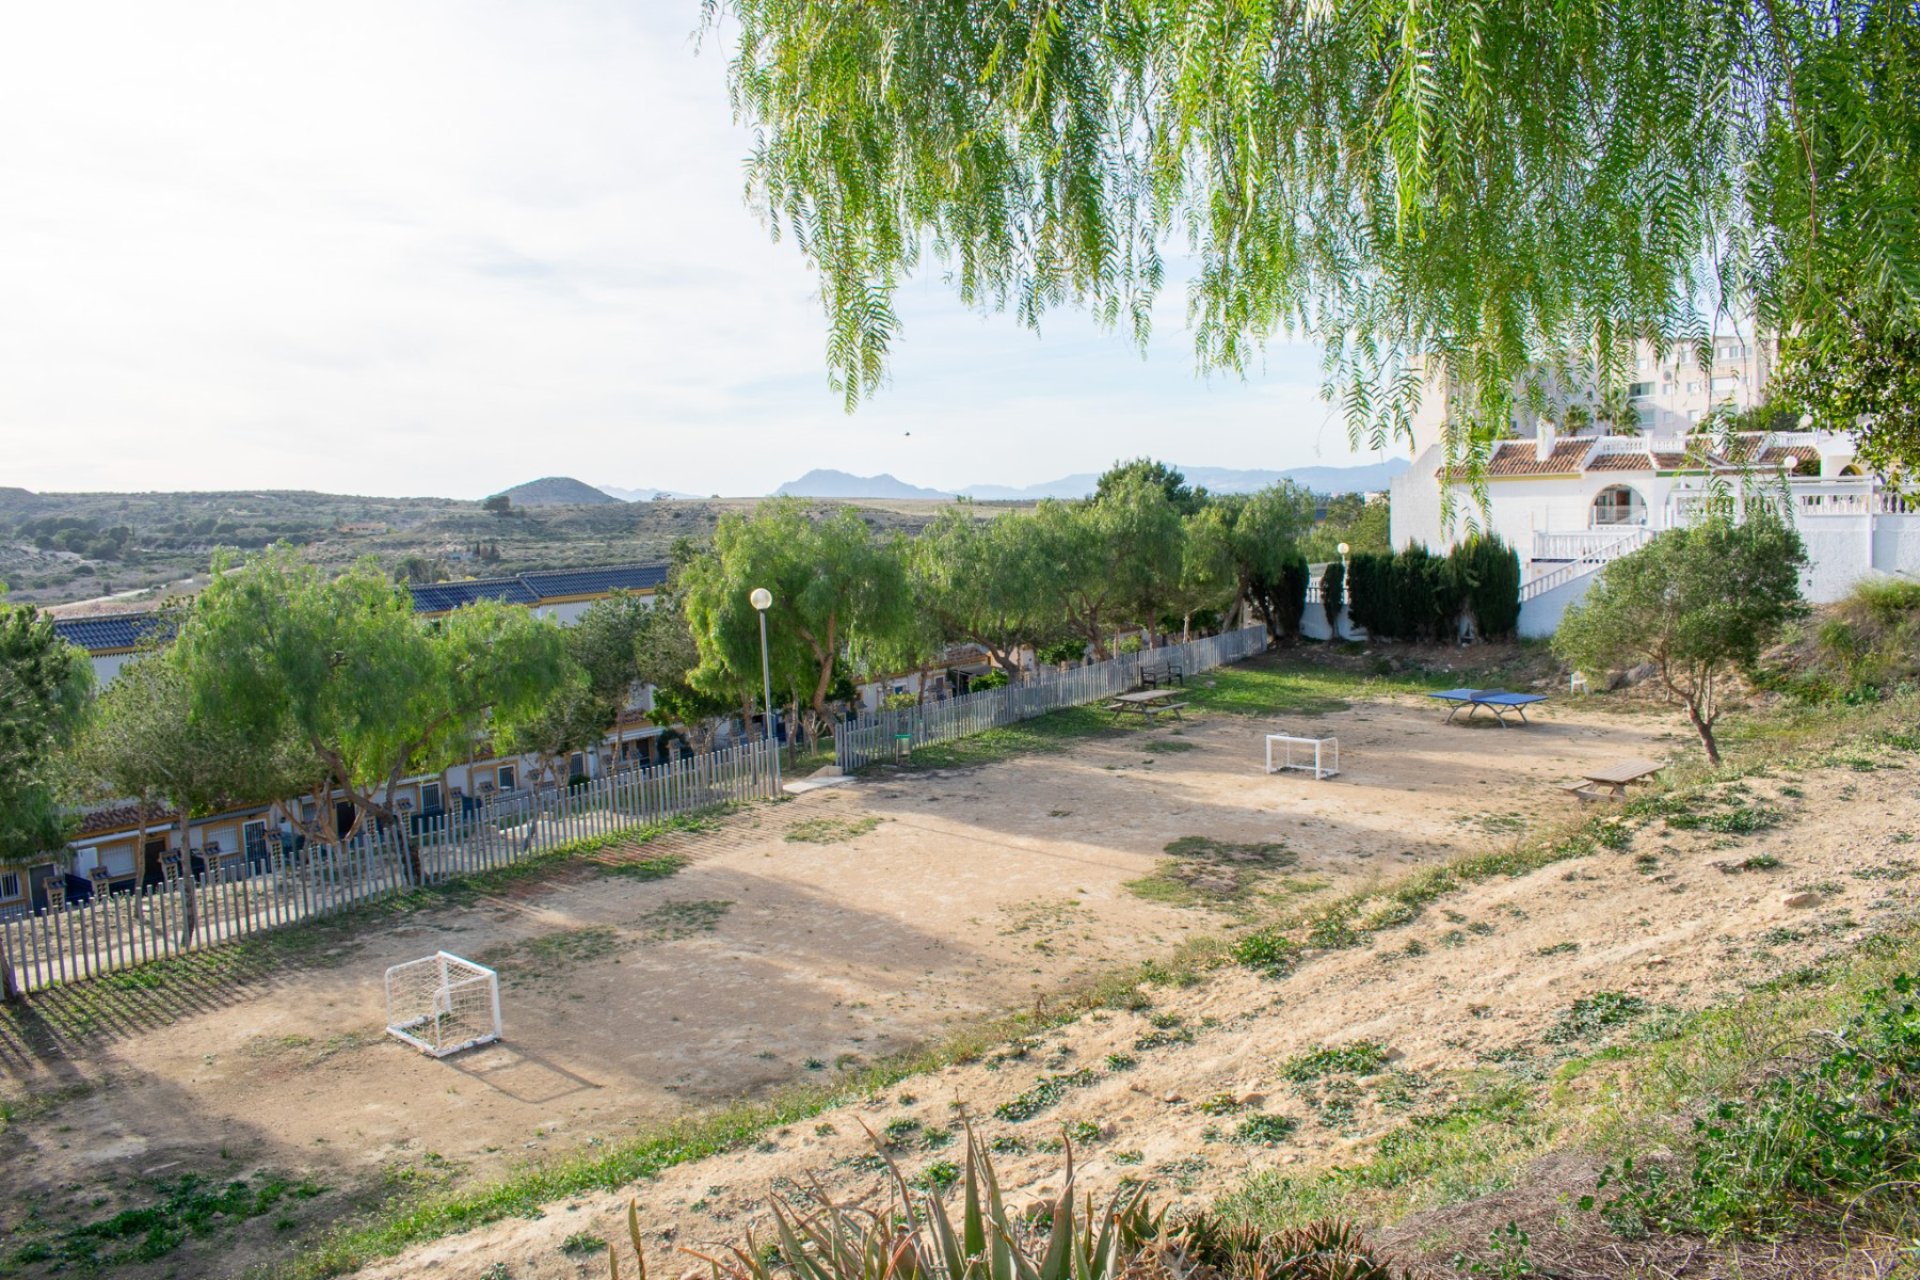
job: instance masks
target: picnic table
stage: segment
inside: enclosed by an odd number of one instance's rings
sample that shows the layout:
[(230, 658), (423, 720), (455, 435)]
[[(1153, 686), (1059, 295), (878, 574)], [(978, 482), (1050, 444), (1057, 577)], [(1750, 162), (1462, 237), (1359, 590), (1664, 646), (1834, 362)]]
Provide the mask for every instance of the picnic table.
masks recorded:
[(1522, 724), (1529, 724), (1524, 708), (1547, 700), (1544, 695), (1515, 693), (1499, 690), (1455, 689), (1430, 693), (1428, 696), (1454, 704), (1447, 718), (1448, 724), (1464, 709), (1470, 718), (1483, 707), (1491, 712), (1502, 727), (1507, 727), (1509, 715), (1516, 716)]
[(1108, 704), (1107, 709), (1113, 713), (1116, 723), (1124, 714), (1138, 714), (1150, 721), (1159, 714), (1171, 712), (1177, 720), (1181, 718), (1180, 712), (1188, 703), (1168, 701), (1174, 697), (1174, 690), (1166, 687), (1119, 694)]
[[(1583, 801), (1606, 799), (1624, 802), (1628, 786), (1646, 780), (1659, 771), (1661, 764), (1643, 759), (1634, 758), (1611, 762), (1591, 768), (1581, 775), (1583, 781), (1567, 788)], [(1609, 788), (1603, 792), (1597, 788)]]

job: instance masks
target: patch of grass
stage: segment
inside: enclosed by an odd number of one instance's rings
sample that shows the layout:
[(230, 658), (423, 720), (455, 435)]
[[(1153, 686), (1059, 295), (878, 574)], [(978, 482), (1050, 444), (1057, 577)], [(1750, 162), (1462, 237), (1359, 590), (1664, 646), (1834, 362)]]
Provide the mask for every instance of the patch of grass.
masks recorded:
[(876, 829), (882, 819), (874, 816), (866, 816), (856, 819), (827, 817), (806, 820), (795, 824), (784, 836), (788, 842), (819, 844), (832, 844), (853, 840)]
[(1197, 835), (1178, 838), (1164, 848), (1169, 857), (1160, 862), (1152, 876), (1126, 883), (1126, 887), (1140, 897), (1181, 906), (1231, 907), (1244, 904), (1270, 871), (1295, 864), (1298, 855), (1279, 843), (1238, 843)]
[(1651, 1008), (1643, 998), (1612, 991), (1600, 991), (1577, 999), (1542, 1036), (1543, 1040), (1553, 1045), (1597, 1039), (1647, 1013)]
[(604, 873), (644, 881), (651, 881), (669, 878), (677, 874), (690, 863), (685, 856), (677, 854), (663, 854), (652, 857), (604, 864)]
[(585, 1257), (605, 1251), (608, 1247), (604, 1240), (589, 1232), (581, 1231), (570, 1234), (560, 1245), (560, 1251), (570, 1257)]
[(1580, 950), (1580, 943), (1572, 940), (1566, 940), (1536, 949), (1534, 955), (1541, 957), (1574, 953)]
[(1092, 1069), (1084, 1069), (1055, 1076), (1041, 1076), (1032, 1087), (1001, 1103), (995, 1108), (996, 1117), (1011, 1122), (1024, 1122), (1057, 1104), (1071, 1090), (1091, 1085), (1096, 1077)]
[(0, 1258), (0, 1275), (34, 1263), (49, 1263), (57, 1270), (74, 1269), (89, 1271), (108, 1266), (151, 1263), (167, 1256), (190, 1238), (210, 1236), (233, 1224), (264, 1215), (291, 1200), (311, 1199), (326, 1189), (308, 1181), (295, 1182), (276, 1174), (217, 1183), (195, 1173), (172, 1180), (156, 1180), (145, 1184), (156, 1198), (141, 1207), (124, 1209), (100, 1221), (58, 1227), (28, 1219), (10, 1234), (15, 1249)]
[(662, 903), (637, 917), (634, 925), (648, 942), (665, 942), (676, 941), (714, 931), (733, 903), (727, 900), (679, 900)]
[(556, 931), (486, 949), (475, 957), (477, 962), (498, 971), (508, 987), (525, 987), (557, 983), (580, 968), (613, 958), (636, 943), (608, 926), (592, 926), (578, 929)]
[(1176, 738), (1163, 738), (1148, 742), (1141, 749), (1150, 754), (1171, 754), (1188, 752), (1197, 749), (1197, 744)]
[(1335, 1075), (1367, 1075), (1375, 1073), (1385, 1065), (1387, 1058), (1386, 1048), (1378, 1042), (1364, 1039), (1337, 1046), (1322, 1046), (1291, 1058), (1282, 1066), (1281, 1075), (1294, 1083), (1308, 1083)]
[(1251, 1145), (1272, 1145), (1283, 1141), (1297, 1130), (1298, 1122), (1288, 1116), (1259, 1114), (1244, 1118), (1234, 1131), (1233, 1142)]
[(1296, 966), (1302, 951), (1300, 944), (1282, 933), (1272, 929), (1260, 929), (1246, 935), (1235, 942), (1232, 949), (1232, 957), (1237, 963), (1272, 977), (1284, 976)]

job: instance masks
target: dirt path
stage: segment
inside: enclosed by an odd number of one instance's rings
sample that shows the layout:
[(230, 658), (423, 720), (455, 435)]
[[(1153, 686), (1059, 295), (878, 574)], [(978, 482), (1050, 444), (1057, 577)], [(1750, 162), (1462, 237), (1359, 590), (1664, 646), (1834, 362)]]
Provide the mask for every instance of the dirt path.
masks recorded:
[[(837, 1071), (941, 1036), (959, 1023), (1049, 997), (1089, 974), (1167, 952), (1190, 934), (1218, 932), (1239, 897), (1346, 892), (1426, 862), (1507, 842), (1571, 807), (1553, 785), (1587, 762), (1667, 751), (1672, 721), (1564, 707), (1530, 730), (1449, 724), (1422, 698), (1361, 703), (1342, 713), (1273, 721), (1216, 715), (1170, 732), (1132, 733), (965, 771), (902, 773), (749, 811), (708, 834), (670, 837), (649, 850), (689, 857), (682, 873), (656, 882), (575, 871), (469, 907), (417, 913), (289, 971), (104, 1013), (96, 1035), (50, 1048), (0, 1044), (7, 1098), (35, 1100), (0, 1135), (5, 1202), (21, 1206), (64, 1187), (109, 1204), (135, 1204), (154, 1178), (283, 1169), (337, 1189), (311, 1202), (317, 1218), (354, 1190), (496, 1176), (523, 1162), (617, 1140), (638, 1123)], [(1453, 1001), (1492, 982), (1557, 999), (1546, 977), (1497, 977), (1476, 967), (1534, 927), (1471, 908), (1498, 921), (1500, 942), (1391, 967), (1359, 955), (1324, 964), (1278, 1015), (1268, 988), (1228, 982), (1165, 1003), (1192, 1027), (1212, 1015), (1286, 1038), (1364, 1034), (1376, 1018), (1405, 1017), (1409, 982), (1429, 982)], [(499, 965), (508, 1042), (438, 1063), (382, 1036), (384, 967), (442, 948)], [(1142, 1054), (1138, 1072), (1110, 1077), (1075, 1101), (1150, 1169), (1180, 1157), (1202, 1125), (1161, 1124), (1163, 1094), (1254, 1086), (1255, 1068), (1220, 1058), (1230, 1042), (1209, 1026), (1193, 1047)], [(858, 1154), (858, 1126), (841, 1120), (839, 1137), (786, 1134), (778, 1154), (675, 1175), (647, 1189), (650, 1216), (701, 1235), (693, 1201), (739, 1206), (762, 1196), (769, 1180)], [(1332, 782), (1262, 772), (1261, 734), (1302, 729), (1341, 737), (1344, 774)], [(1186, 865), (1166, 860), (1169, 843), (1259, 851), (1220, 886), (1211, 867), (1145, 896), (1128, 885)], [(934, 1126), (952, 1097), (990, 1098), (1033, 1068), (953, 1072), (911, 1114)], [(1072, 1031), (1070, 1061), (1095, 1065), (1149, 1033), (1132, 1014)], [(1576, 962), (1681, 945), (1618, 939)], [(1514, 1012), (1474, 1025), (1483, 1038), (1532, 1016)], [(1665, 892), (1637, 876), (1624, 884), (1674, 913)], [(209, 1276), (239, 1267), (247, 1249), (205, 1261)], [(573, 1274), (573, 1261), (549, 1259), (522, 1275)], [(1249, 1040), (1244, 1054), (1271, 1055), (1274, 1045)], [(1398, 1030), (1411, 1060), (1429, 1052)], [(1124, 1137), (1153, 1114), (1153, 1136)], [(1472, 953), (1474, 974), (1448, 965)], [(1272, 1157), (1235, 1147), (1231, 1160)]]

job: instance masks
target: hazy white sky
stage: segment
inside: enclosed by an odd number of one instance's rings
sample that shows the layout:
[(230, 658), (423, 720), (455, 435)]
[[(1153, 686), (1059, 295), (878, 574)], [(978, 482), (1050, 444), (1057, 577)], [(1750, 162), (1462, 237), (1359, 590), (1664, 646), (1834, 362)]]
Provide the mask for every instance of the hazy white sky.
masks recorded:
[(747, 135), (730, 122), (723, 43), (695, 50), (696, 0), (228, 1), (9, 4), (0, 20), (0, 484), (43, 490), (267, 487), (474, 497), (547, 473), (634, 488), (757, 494), (814, 466), (893, 474), (924, 486), (1035, 482), (1145, 452), (1193, 465), (1271, 467), (1352, 461), (1341, 426), (1318, 399), (1315, 351), (1279, 346), (1254, 380), (1196, 378), (1179, 293), (1167, 299), (1149, 358), (1075, 313), (1060, 313), (1037, 339), (1009, 318), (965, 312), (932, 272), (907, 290), (892, 385), (850, 417), (826, 382), (822, 318), (801, 255), (770, 237), (740, 199)]

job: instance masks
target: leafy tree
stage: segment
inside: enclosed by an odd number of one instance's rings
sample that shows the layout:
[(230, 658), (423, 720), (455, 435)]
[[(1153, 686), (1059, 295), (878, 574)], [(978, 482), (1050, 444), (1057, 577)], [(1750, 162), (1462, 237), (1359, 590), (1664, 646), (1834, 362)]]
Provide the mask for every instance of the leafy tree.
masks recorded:
[(509, 516), (513, 509), (510, 496), (506, 494), (497, 494), (485, 498), (482, 503), (482, 509), (497, 517)]
[(283, 731), (263, 739), (251, 727), (227, 715), (220, 703), (195, 708), (191, 689), (175, 648), (167, 647), (127, 663), (102, 692), (77, 752), (84, 775), (111, 797), (137, 797), (143, 812), (156, 803), (176, 824), (182, 874), (180, 946), (190, 945), (198, 925), (198, 905), (190, 855), (193, 818), (239, 804), (270, 803), (300, 791), (308, 780), (301, 745)]
[(1385, 502), (1370, 502), (1362, 494), (1340, 494), (1327, 500), (1325, 517), (1302, 539), (1302, 550), (1309, 560), (1322, 563), (1338, 558), (1338, 545), (1345, 541), (1353, 553), (1389, 553), (1392, 549), (1390, 535), (1390, 505)]
[[(394, 822), (394, 788), (410, 773), (435, 771), (466, 757), (492, 718), (509, 725), (534, 716), (565, 678), (565, 643), (557, 625), (520, 607), (484, 600), (428, 622), (415, 617), (408, 595), (366, 564), (330, 581), (282, 547), (235, 573), (220, 566), (176, 643), (197, 713), (229, 715), (263, 739), (283, 731), (292, 733), (317, 771), (356, 806), (355, 830), (367, 816)], [(408, 845), (410, 869), (419, 878), (418, 854)]]
[(1920, 472), (1920, 323), (1904, 315), (1852, 308), (1820, 329), (1810, 328), (1783, 340), (1776, 396), (1783, 403), (1805, 409), (1821, 425), (1838, 430), (1853, 426), (1861, 464), (1885, 474)]
[(1020, 648), (1044, 640), (1058, 623), (1067, 565), (1049, 554), (1042, 524), (1032, 516), (1014, 512), (982, 521), (960, 506), (943, 511), (914, 541), (909, 556), (909, 574), (916, 586), (917, 605), (929, 612), (949, 638), (969, 641), (984, 647), (1003, 671), (1018, 671)]
[(1183, 473), (1176, 468), (1157, 460), (1142, 457), (1123, 463), (1117, 463), (1098, 478), (1094, 497), (1096, 501), (1108, 498), (1130, 483), (1138, 481), (1160, 488), (1164, 493), (1169, 504), (1182, 516), (1192, 516), (1206, 505), (1209, 496), (1204, 488), (1196, 489), (1188, 484)]
[[(61, 640), (52, 623), (30, 607), (0, 603), (0, 868), (24, 874), (29, 867), (50, 860), (60, 862), (71, 827), (61, 801), (62, 758), (84, 722), (93, 681), (87, 654)], [(0, 1000), (17, 1001), (22, 995), (11, 959), (0, 938)]]
[(1186, 632), (1196, 614), (1210, 625), (1241, 600), (1241, 586), (1235, 554), (1232, 516), (1223, 506), (1209, 502), (1181, 520), (1181, 568), (1170, 592), (1162, 587), (1160, 625), (1166, 631), (1177, 627)]
[(1231, 549), (1241, 597), (1262, 610), (1272, 644), (1297, 634), (1305, 597), (1307, 570), (1299, 548), (1313, 522), (1314, 502), (1311, 494), (1291, 482), (1283, 482), (1247, 496), (1215, 500), (1231, 519)]
[(758, 690), (760, 682), (759, 630), (749, 598), (753, 589), (765, 587), (774, 597), (767, 619), (776, 688), (804, 691), (816, 716), (825, 717), (836, 668), (856, 636), (883, 637), (902, 624), (909, 601), (901, 565), (852, 510), (843, 508), (823, 520), (811, 520), (798, 502), (782, 498), (762, 505), (750, 515), (731, 513), (719, 521), (711, 553), (689, 563), (685, 575), (686, 610), (702, 659), (693, 681), (710, 689)]
[(1786, 623), (1804, 612), (1798, 575), (1808, 559), (1797, 531), (1766, 504), (1754, 502), (1744, 523), (1717, 514), (1694, 526), (1661, 532), (1644, 546), (1607, 565), (1583, 602), (1569, 608), (1553, 640), (1554, 651), (1577, 667), (1595, 675), (1651, 663), (1667, 695), (1684, 705), (1712, 763), (1721, 762), (1714, 730), (1737, 672), (1750, 669)]
[[(693, 677), (702, 659), (685, 610), (683, 593), (677, 587), (656, 593), (637, 644), (638, 659), (636, 681), (650, 689), (655, 723), (684, 725), (691, 733), (696, 751), (710, 751), (720, 718), (742, 705), (739, 691), (718, 694), (694, 683)], [(744, 701), (750, 706), (754, 695), (748, 691)]]
[(880, 385), (899, 326), (892, 295), (933, 246), (968, 304), (1013, 310), (1033, 327), (1051, 306), (1075, 301), (1144, 342), (1166, 272), (1160, 245), (1178, 229), (1190, 232), (1199, 260), (1187, 297), (1202, 367), (1245, 369), (1271, 336), (1301, 332), (1324, 343), (1332, 393), (1357, 438), (1404, 437), (1428, 374), (1452, 385), (1448, 439), (1469, 460), (1522, 409), (1537, 409), (1564, 368), (1598, 358), (1607, 381), (1619, 381), (1633, 338), (1703, 345), (1714, 314), (1756, 314), (1771, 331), (1826, 333), (1832, 316), (1920, 313), (1920, 23), (1909, 0), (1580, 0), (1549, 6), (1510, 1), (1249, 5), (1226, 0), (1140, 0), (1129, 4), (792, 0), (709, 0), (708, 21), (738, 34), (731, 81), (736, 110), (755, 131), (749, 189), (776, 229), (788, 230), (816, 270), (829, 327), (826, 359), (851, 404)]
[[(1146, 474), (1128, 474), (1117, 478), (1108, 491), (1083, 505), (1080, 516), (1088, 525), (1094, 558), (1082, 571), (1099, 574), (1110, 585), (1119, 620), (1147, 628), (1150, 641), (1163, 612), (1176, 601), (1185, 570), (1185, 529), (1180, 512), (1162, 485)], [(1216, 565), (1205, 571), (1216, 577), (1224, 576), (1224, 569)]]

